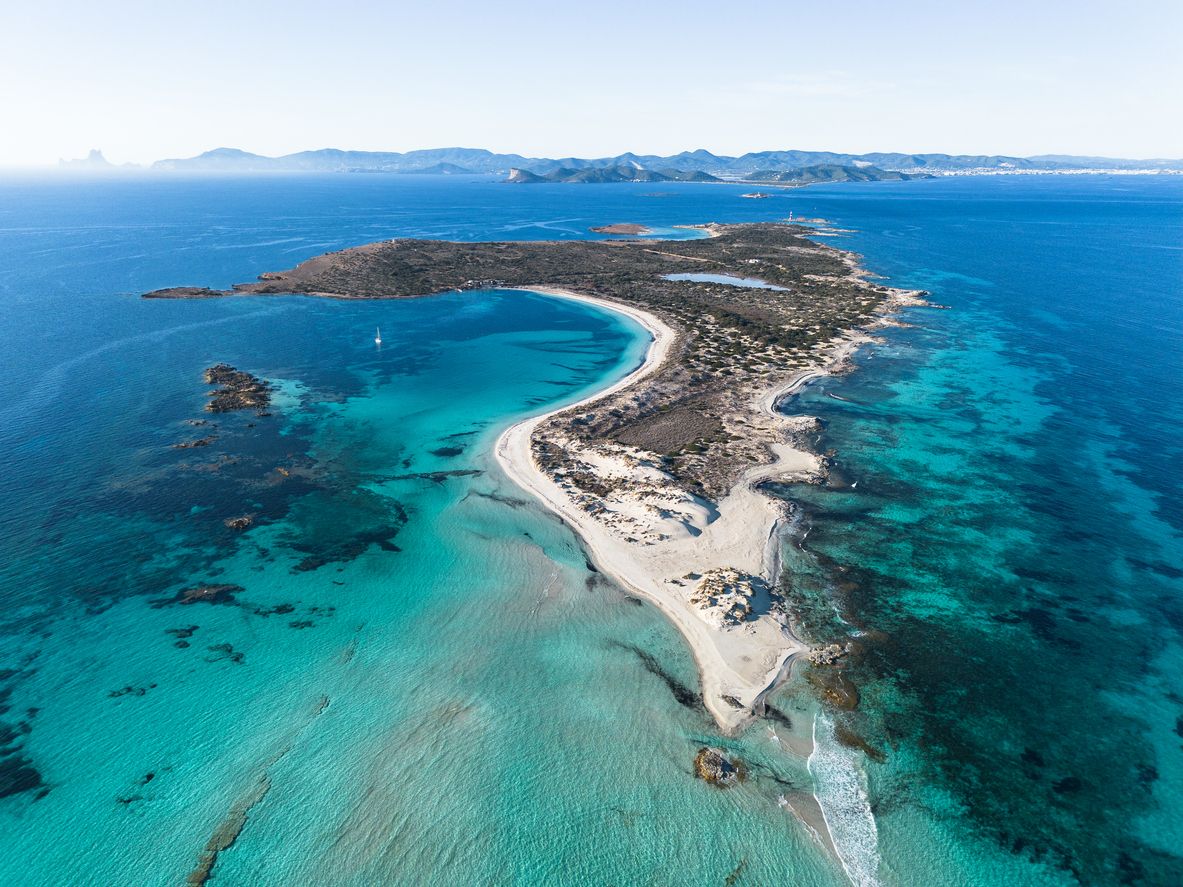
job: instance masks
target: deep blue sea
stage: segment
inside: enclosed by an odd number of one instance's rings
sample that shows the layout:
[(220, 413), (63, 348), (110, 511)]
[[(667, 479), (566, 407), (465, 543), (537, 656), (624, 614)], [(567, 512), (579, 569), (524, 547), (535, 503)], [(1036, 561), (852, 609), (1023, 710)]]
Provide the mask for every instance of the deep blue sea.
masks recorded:
[[(1162, 176), (998, 177), (811, 187), (752, 202), (725, 185), (502, 185), (484, 177), (346, 176), (15, 178), (0, 179), (0, 815), (0, 885), (184, 884), (216, 848), (209, 884), (312, 884), (1183, 884), (1183, 178)], [(914, 308), (857, 356), (855, 372), (815, 383), (785, 409), (820, 416), (835, 470), (827, 487), (781, 487), (800, 518), (785, 551), (786, 579), (806, 633), (819, 642), (854, 637), (861, 652), (849, 670), (862, 699), (856, 712), (827, 711), (800, 676), (782, 688), (775, 705), (818, 744), (806, 761), (766, 723), (728, 739), (677, 690), (696, 683), (694, 663), (673, 627), (589, 570), (575, 537), (498, 473), (489, 449), (512, 420), (588, 394), (637, 365), (647, 342), (633, 322), (581, 305), (513, 291), (472, 292), (377, 304), (284, 297), (179, 302), (141, 301), (140, 292), (178, 283), (222, 287), (332, 249), (403, 235), (471, 240), (586, 238), (592, 225), (639, 221), (670, 237), (691, 236), (676, 225), (822, 216), (848, 233), (829, 238), (893, 284), (926, 289), (946, 309)], [(222, 360), (272, 381), (278, 392), (270, 415), (205, 413), (204, 368)], [(690, 760), (704, 742), (726, 745), (750, 764), (751, 779), (725, 792), (694, 779)], [(823, 850), (790, 810), (794, 795), (818, 797), (839, 853)], [(178, 604), (184, 588), (232, 585), (219, 603)], [(244, 532), (222, 522), (247, 513), (255, 522)]]

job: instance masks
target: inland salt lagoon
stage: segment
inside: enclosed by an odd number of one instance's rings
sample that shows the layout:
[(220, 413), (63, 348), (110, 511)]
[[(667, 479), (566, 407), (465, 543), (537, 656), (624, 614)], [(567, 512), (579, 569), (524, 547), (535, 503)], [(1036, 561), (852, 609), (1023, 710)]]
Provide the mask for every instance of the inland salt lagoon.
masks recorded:
[[(742, 201), (740, 186), (632, 185), (507, 187), (483, 178), (347, 177), (11, 179), (0, 184), (0, 296), (4, 312), (0, 410), (0, 595), (0, 813), (6, 838), (0, 884), (336, 883), (579, 884), (1171, 884), (1183, 880), (1183, 650), (1181, 459), (1183, 181), (1166, 177), (1006, 177), (810, 187), (771, 201)], [(285, 297), (147, 302), (138, 293), (184, 281), (219, 288), (327, 251), (397, 236), (484, 240), (590, 238), (589, 227), (632, 221), (668, 236), (695, 236), (675, 224), (776, 220), (790, 209), (854, 232), (828, 242), (857, 252), (892, 285), (928, 290), (948, 311), (917, 307), (855, 355), (855, 372), (817, 381), (783, 407), (824, 420), (817, 447), (833, 461), (828, 483), (776, 488), (794, 507), (794, 535), (783, 542), (784, 582), (807, 640), (856, 640), (859, 652), (843, 670), (860, 696), (853, 712), (822, 702), (804, 667), (772, 698), (779, 717), (723, 737), (700, 704), (695, 663), (672, 625), (591, 570), (574, 535), (499, 472), (491, 449), (512, 421), (589, 395), (638, 366), (648, 341), (639, 325), (591, 306), (512, 291), (474, 291), (392, 303)], [(208, 414), (203, 370), (225, 361), (274, 385), (269, 413)], [(694, 778), (691, 760), (702, 745), (719, 745), (746, 763), (748, 780), (723, 791)], [(835, 849), (821, 846), (791, 810), (816, 794)], [(211, 600), (181, 604), (192, 588), (220, 589)]]

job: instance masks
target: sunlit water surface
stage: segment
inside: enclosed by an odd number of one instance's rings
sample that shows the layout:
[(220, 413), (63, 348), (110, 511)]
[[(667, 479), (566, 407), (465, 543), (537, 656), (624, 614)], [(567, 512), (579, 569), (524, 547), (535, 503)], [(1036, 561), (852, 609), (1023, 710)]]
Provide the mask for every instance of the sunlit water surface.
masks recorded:
[[(332, 177), (10, 180), (0, 184), (0, 458), (0, 595), (0, 813), (7, 841), (0, 883), (179, 884), (226, 822), (242, 826), (212, 868), (220, 883), (693, 884), (1170, 883), (1181, 879), (1180, 594), (1180, 206), (1177, 182), (1125, 178), (962, 180), (799, 189), (754, 203), (729, 186), (504, 186), (486, 179)], [(864, 698), (857, 713), (821, 712), (799, 678), (775, 700), (789, 721), (724, 739), (679, 688), (695, 688), (694, 663), (672, 627), (589, 570), (573, 536), (499, 475), (489, 456), (495, 436), (513, 419), (589, 393), (637, 365), (646, 341), (631, 321), (580, 305), (510, 291), (450, 294), (414, 301), (353, 304), (295, 297), (146, 303), (139, 292), (180, 282), (221, 287), (329, 250), (397, 235), (462, 239), (584, 238), (591, 226), (636, 221), (669, 236), (692, 236), (677, 224), (782, 218), (792, 209), (857, 231), (832, 243), (857, 249), (894, 283), (925, 288), (952, 310), (919, 309), (858, 357), (859, 372), (815, 385), (792, 407), (821, 415), (837, 466), (831, 488), (780, 490), (800, 503), (796, 540), (785, 544), (794, 597), (815, 639), (857, 635), (867, 652), (851, 669)], [(204, 414), (203, 368), (221, 360), (258, 374), (278, 386), (272, 416)], [(703, 743), (722, 743), (750, 763), (749, 781), (725, 793), (692, 778), (692, 756)], [(843, 861), (820, 850), (788, 805), (817, 793)], [(176, 604), (179, 590), (210, 583), (238, 586), (223, 603)], [(833, 741), (838, 728), (859, 734), (883, 762)], [(819, 746), (808, 762), (784, 747), (814, 734)], [(249, 530), (226, 529), (224, 518), (253, 514)], [(207, 447), (173, 448), (212, 435)]]

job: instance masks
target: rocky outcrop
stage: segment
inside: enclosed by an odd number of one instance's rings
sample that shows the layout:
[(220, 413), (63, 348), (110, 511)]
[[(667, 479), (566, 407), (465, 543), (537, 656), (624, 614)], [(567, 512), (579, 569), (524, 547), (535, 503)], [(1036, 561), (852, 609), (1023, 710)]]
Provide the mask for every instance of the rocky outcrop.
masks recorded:
[(708, 783), (721, 788), (728, 788), (746, 779), (746, 769), (741, 761), (729, 757), (724, 750), (716, 747), (704, 747), (699, 749), (694, 759), (694, 774)]
[(206, 407), (207, 411), (221, 413), (247, 409), (265, 410), (270, 404), (272, 388), (268, 383), (249, 373), (239, 370), (223, 362), (205, 370), (204, 377), (206, 383), (220, 386), (209, 393), (210, 401)]
[(817, 665), (836, 665), (849, 654), (849, 647), (834, 643), (824, 646), (818, 646), (810, 650), (807, 657), (810, 663)]
[(720, 627), (740, 624), (752, 616), (753, 608), (753, 599), (765, 585), (760, 578), (731, 568), (719, 568), (703, 574), (690, 594), (689, 600), (697, 609), (702, 618), (709, 623)]

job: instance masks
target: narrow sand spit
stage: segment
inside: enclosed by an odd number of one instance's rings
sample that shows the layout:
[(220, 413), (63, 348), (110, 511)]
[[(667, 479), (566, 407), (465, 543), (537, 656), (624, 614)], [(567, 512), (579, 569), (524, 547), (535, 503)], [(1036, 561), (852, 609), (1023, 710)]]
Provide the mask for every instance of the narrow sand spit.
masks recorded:
[[(784, 515), (781, 505), (755, 488), (759, 482), (773, 478), (817, 477), (822, 469), (818, 456), (783, 443), (774, 445), (775, 461), (752, 468), (715, 506), (682, 502), (682, 510), (663, 502), (661, 510), (668, 528), (671, 509), (686, 529), (681, 533), (665, 533), (644, 544), (629, 540), (619, 528), (578, 506), (556, 480), (538, 466), (530, 444), (536, 431), (550, 416), (606, 397), (647, 377), (667, 359), (676, 337), (674, 331), (652, 314), (622, 304), (549, 287), (530, 287), (528, 291), (589, 303), (632, 317), (653, 337), (643, 363), (615, 384), (578, 403), (516, 423), (502, 434), (494, 451), (500, 466), (514, 482), (540, 499), (578, 532), (593, 563), (623, 588), (653, 603), (676, 625), (690, 645), (700, 670), (704, 703), (722, 729), (735, 732), (762, 706), (765, 693), (787, 675), (792, 660), (807, 648), (793, 633), (783, 615), (759, 611), (736, 623), (704, 618), (704, 607), (691, 602), (699, 577), (744, 574), (774, 585), (777, 566), (777, 528)], [(801, 373), (786, 385), (764, 392), (751, 409), (789, 427), (793, 421), (775, 411), (775, 404), (827, 370), (823, 368)], [(654, 469), (625, 462), (614, 468), (643, 486)], [(847, 340), (832, 356), (831, 367), (844, 359), (865, 338)]]

